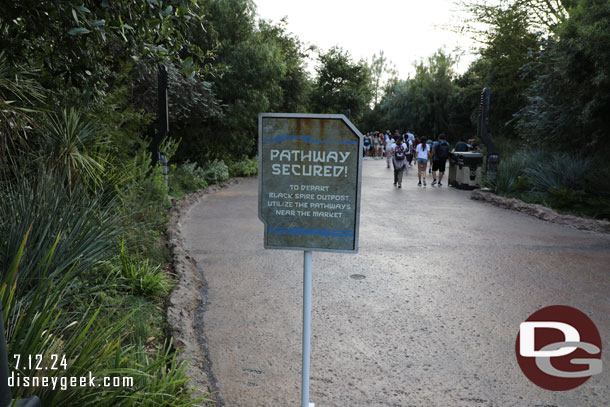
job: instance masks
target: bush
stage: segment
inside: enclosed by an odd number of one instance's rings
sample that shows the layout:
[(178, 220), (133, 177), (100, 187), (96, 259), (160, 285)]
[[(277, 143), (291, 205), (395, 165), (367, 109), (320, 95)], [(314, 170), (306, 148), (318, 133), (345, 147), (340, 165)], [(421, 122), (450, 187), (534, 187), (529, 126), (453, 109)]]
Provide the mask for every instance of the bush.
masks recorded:
[(193, 192), (206, 187), (207, 185), (204, 172), (202, 168), (198, 167), (197, 163), (192, 163), (188, 161), (179, 165), (171, 165), (169, 171), (169, 180), (170, 194), (177, 198), (181, 198), (188, 193)]
[(498, 167), (496, 178), (491, 186), (495, 189), (496, 193), (509, 195), (515, 193), (524, 192), (528, 190), (530, 186), (530, 178), (526, 171), (533, 164), (542, 162), (546, 159), (543, 150), (520, 150), (515, 153), (502, 159)]
[(541, 159), (535, 162), (530, 162), (527, 167), (522, 171), (529, 176), (531, 183), (532, 191), (541, 192), (548, 192), (552, 190), (570, 189), (571, 190), (583, 190), (586, 178), (589, 173), (591, 166), (591, 160), (587, 158), (583, 158), (575, 157), (566, 153), (557, 153), (548, 158)]
[[(0, 189), (0, 248), (0, 277), (1, 279), (18, 252), (24, 235), (28, 237), (20, 267), (19, 273), (24, 282), (17, 288), (18, 296), (29, 291), (42, 275), (39, 265), (48, 262), (49, 274), (44, 278), (53, 278), (55, 273), (73, 266), (80, 277), (90, 274), (93, 266), (98, 262), (112, 257), (115, 253), (116, 239), (121, 234), (120, 221), (116, 215), (117, 201), (104, 202), (97, 196), (90, 196), (83, 188), (76, 186), (71, 191), (61, 179), (50, 178), (44, 174), (35, 175), (32, 180), (28, 180), (24, 175), (18, 174), (12, 179), (6, 179), (6, 174)], [(53, 257), (47, 260), (48, 251), (53, 247)]]
[(74, 109), (62, 110), (61, 114), (48, 113), (46, 117), (41, 135), (42, 142), (41, 149), (37, 155), (37, 160), (42, 161), (50, 173), (67, 174), (69, 185), (74, 185), (77, 180), (95, 188), (101, 184), (102, 175), (107, 164), (107, 155), (108, 139), (101, 124), (96, 120), (84, 117), (80, 112)]
[[(100, 310), (87, 311), (78, 315), (65, 313), (61, 305), (69, 302), (67, 296), (77, 276), (75, 267), (64, 269), (50, 269), (59, 238), (46, 253), (39, 266), (43, 274), (50, 278), (38, 280), (30, 295), (26, 297), (19, 295), (16, 288), (29, 282), (17, 271), (21, 266), (28, 237), (26, 234), (9, 266), (0, 279), (0, 299), (4, 305), (4, 318), (7, 323), (7, 347), (11, 371), (18, 372), (21, 378), (47, 376), (50, 380), (91, 375), (99, 378), (107, 376), (133, 377), (134, 386), (108, 389), (103, 387), (66, 387), (33, 387), (17, 386), (13, 388), (13, 398), (25, 398), (35, 393), (45, 406), (62, 406), (67, 405), (116, 407), (141, 406), (192, 406), (205, 400), (195, 400), (186, 387), (188, 380), (185, 374), (185, 365), (177, 361), (175, 354), (170, 353), (171, 344), (164, 345), (151, 357), (138, 342), (134, 345), (123, 345), (130, 314), (113, 321), (112, 314), (101, 317)], [(35, 368), (28, 369), (22, 359), (19, 370), (12, 355), (43, 355), (42, 371)], [(50, 370), (53, 360), (51, 355), (65, 355), (66, 366)]]
[(522, 163), (514, 156), (502, 159), (499, 165), (495, 179), (491, 185), (495, 190), (496, 193), (501, 194), (508, 194), (514, 191), (514, 186), (518, 179), (519, 174), (522, 169)]
[(258, 174), (258, 157), (248, 158), (245, 156), (239, 161), (232, 162), (229, 166), (229, 173), (230, 177), (246, 177)]
[(536, 203), (546, 205), (559, 210), (600, 219), (606, 219), (610, 217), (610, 183), (610, 170), (601, 158), (580, 157), (567, 153), (559, 152), (545, 153), (541, 150), (521, 150), (501, 162), (493, 186), (498, 194), (517, 197), (529, 203)]
[(215, 184), (227, 180), (229, 177), (229, 170), (226, 164), (221, 160), (215, 160), (211, 162), (204, 165), (202, 174), (205, 181), (209, 184)]
[(168, 251), (160, 244), (159, 239), (165, 230), (164, 225), (167, 219), (167, 211), (171, 205), (168, 195), (168, 188), (165, 184), (161, 166), (151, 167), (150, 153), (143, 151), (122, 168), (119, 171), (119, 182), (113, 180), (116, 193), (120, 199), (121, 203), (118, 211), (123, 222), (124, 236), (127, 246), (132, 253), (138, 251), (146, 257), (152, 257), (159, 262), (169, 259)]
[(121, 271), (121, 275), (132, 293), (136, 295), (147, 296), (152, 298), (165, 296), (169, 293), (171, 286), (167, 277), (160, 269), (159, 265), (155, 266), (151, 264), (149, 259), (140, 260), (137, 254), (134, 259), (129, 254), (126, 249), (123, 241), (121, 245), (120, 255)]

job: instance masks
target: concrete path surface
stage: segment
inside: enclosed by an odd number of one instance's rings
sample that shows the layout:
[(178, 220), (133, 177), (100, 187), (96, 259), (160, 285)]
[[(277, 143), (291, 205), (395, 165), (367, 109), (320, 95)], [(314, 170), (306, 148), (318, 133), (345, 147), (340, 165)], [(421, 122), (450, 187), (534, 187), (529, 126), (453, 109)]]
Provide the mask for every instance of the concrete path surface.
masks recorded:
[[(318, 407), (388, 406), (455, 407), (470, 406), (561, 407), (610, 406), (610, 280), (610, 236), (576, 230), (469, 199), (469, 193), (444, 186), (418, 188), (415, 171), (411, 169), (400, 190), (393, 188), (391, 172), (382, 161), (366, 160), (363, 169), (359, 254), (313, 253), (313, 298), (311, 374), (311, 400)], [(205, 197), (184, 216), (181, 226), (186, 249), (197, 262), (207, 283), (206, 302), (198, 323), (200, 338), (210, 356), (211, 370), (217, 382), (219, 406), (300, 406), (300, 387), (302, 308), (302, 251), (263, 250), (263, 226), (257, 217), (257, 181), (253, 178)], [(584, 311), (596, 324), (603, 340), (605, 370), (577, 389), (565, 392), (551, 392), (538, 387), (525, 378), (516, 361), (515, 342), (520, 323), (539, 308), (556, 304), (569, 305)]]

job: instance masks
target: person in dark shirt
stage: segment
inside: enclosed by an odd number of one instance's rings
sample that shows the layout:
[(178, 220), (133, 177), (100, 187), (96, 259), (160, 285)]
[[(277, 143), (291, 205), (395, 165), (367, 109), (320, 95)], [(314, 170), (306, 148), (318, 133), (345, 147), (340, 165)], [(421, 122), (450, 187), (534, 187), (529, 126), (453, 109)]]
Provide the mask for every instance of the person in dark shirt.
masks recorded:
[(454, 152), (467, 152), (468, 150), (468, 144), (465, 142), (461, 140), (457, 142), (455, 147)]
[[(445, 134), (443, 133), (438, 136), (437, 141), (433, 145), (432, 155), (433, 159), (432, 170), (433, 177), (433, 181), (432, 185), (433, 187), (436, 183), (440, 188), (442, 185), (442, 180), (445, 172), (446, 166), (446, 161), (450, 155), (450, 146), (446, 139)], [(437, 171), (439, 175), (438, 184), (437, 184)]]

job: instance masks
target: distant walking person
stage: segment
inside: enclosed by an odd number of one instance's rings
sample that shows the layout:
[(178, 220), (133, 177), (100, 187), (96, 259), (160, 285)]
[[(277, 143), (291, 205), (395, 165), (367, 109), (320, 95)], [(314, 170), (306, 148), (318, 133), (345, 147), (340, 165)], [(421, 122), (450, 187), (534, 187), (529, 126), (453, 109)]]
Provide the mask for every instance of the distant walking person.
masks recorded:
[(385, 143), (385, 134), (381, 133), (380, 133), (378, 137), (378, 159), (382, 160), (383, 158), (383, 154)]
[(433, 147), (433, 143), (432, 139), (427, 139), (426, 144), (427, 142), (429, 152), (428, 156), (429, 164), (428, 173), (431, 174), (432, 172), (432, 163), (431, 156)]
[(426, 171), (430, 149), (426, 141), (427, 141), (425, 137), (423, 137), (418, 145), (417, 145), (415, 153), (417, 161), (418, 167), (418, 186), (422, 187), (422, 177), (423, 179), (423, 186), (426, 186)]
[(402, 136), (397, 136), (396, 142), (391, 146), (390, 151), (390, 155), (392, 156), (392, 160), (394, 169), (394, 186), (402, 189), (402, 184), (403, 174), (406, 168), (407, 162), (406, 156), (407, 146), (403, 141)]
[(415, 139), (412, 140), (407, 137), (405, 139), (405, 143), (407, 146), (407, 157), (408, 167), (411, 167), (413, 158), (414, 146), (413, 144), (414, 140)]
[(433, 181), (432, 185), (434, 186), (437, 182), (437, 171), (439, 172), (438, 187), (442, 187), (442, 179), (444, 175), (446, 166), (446, 162), (449, 157), (450, 151), (450, 146), (446, 139), (445, 134), (440, 134), (438, 137), (438, 142), (434, 144), (433, 157), (433, 163), (432, 167)]
[(367, 157), (367, 153), (370, 151), (371, 147), (371, 140), (370, 133), (367, 133), (364, 138), (363, 142), (364, 158), (366, 161)]
[(389, 170), (390, 166), (391, 157), (391, 153), (390, 151), (392, 147), (397, 141), (399, 136), (397, 134), (394, 138), (390, 138), (386, 140), (385, 148), (385, 152), (387, 167)]
[(379, 159), (378, 158), (379, 142), (379, 138), (378, 134), (375, 134), (373, 137), (372, 141), (373, 143), (373, 151), (372, 153), (375, 160)]
[(415, 141), (415, 137), (412, 130), (411, 129), (407, 131), (407, 138), (406, 140), (408, 144), (409, 140), (413, 145)]

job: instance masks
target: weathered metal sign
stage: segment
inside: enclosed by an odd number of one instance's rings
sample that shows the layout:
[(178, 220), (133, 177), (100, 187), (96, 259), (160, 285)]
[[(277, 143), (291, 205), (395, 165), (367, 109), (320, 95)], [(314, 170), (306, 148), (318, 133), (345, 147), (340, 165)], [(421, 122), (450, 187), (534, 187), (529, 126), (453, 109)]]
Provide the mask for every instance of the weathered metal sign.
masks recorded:
[(344, 115), (285, 114), (270, 114), (264, 113), (259, 115), (259, 217), (265, 225), (264, 246), (270, 249), (286, 249), (319, 251), (357, 252), (359, 219), (362, 152), (362, 135)]

